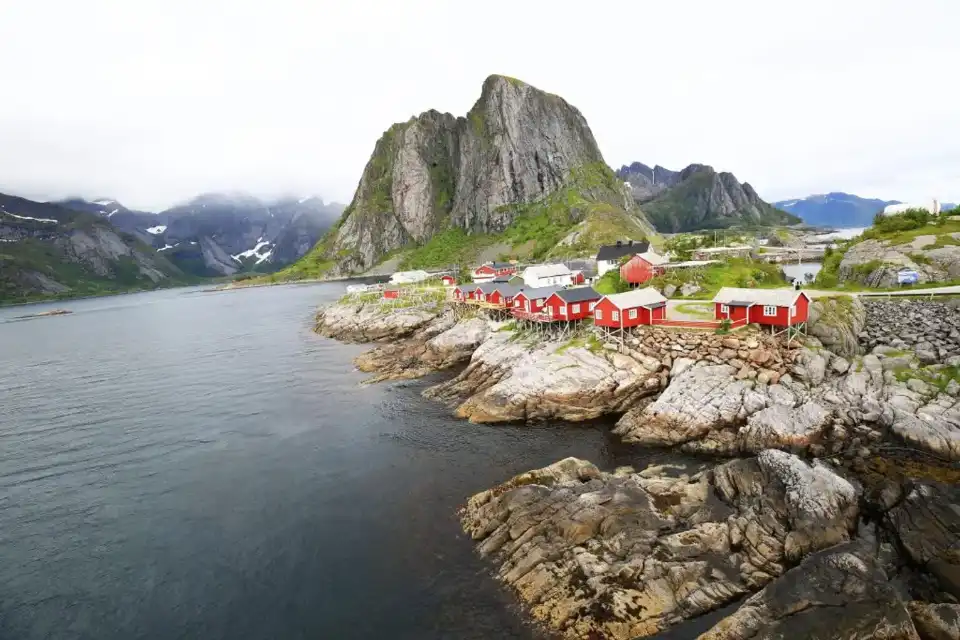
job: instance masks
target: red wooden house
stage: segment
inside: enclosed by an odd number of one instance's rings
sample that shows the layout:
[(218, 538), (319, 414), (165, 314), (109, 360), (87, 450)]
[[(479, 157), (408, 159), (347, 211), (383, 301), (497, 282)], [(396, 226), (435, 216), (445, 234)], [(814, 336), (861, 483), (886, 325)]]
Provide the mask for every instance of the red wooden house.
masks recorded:
[(605, 296), (597, 302), (594, 308), (594, 319), (595, 325), (609, 328), (630, 328), (641, 325), (651, 325), (656, 320), (664, 320), (667, 300), (655, 288), (648, 287), (623, 293)]
[(638, 285), (643, 284), (655, 277), (663, 274), (664, 270), (663, 265), (667, 263), (666, 259), (652, 251), (649, 250), (642, 253), (636, 254), (620, 267), (621, 280), (634, 285)]
[(715, 306), (715, 316), (718, 320), (729, 319), (735, 325), (753, 323), (775, 327), (788, 327), (807, 322), (810, 299), (805, 292), (792, 289), (750, 289), (723, 287), (713, 299)]
[(392, 300), (400, 298), (400, 290), (395, 288), (388, 288), (383, 290), (383, 298)]
[(457, 284), (456, 278), (451, 275), (444, 275), (441, 279), (443, 286), (453, 286)]
[(513, 308), (519, 311), (523, 311), (531, 313), (538, 313), (543, 309), (545, 301), (554, 293), (561, 289), (555, 286), (542, 287), (522, 289), (514, 296), (513, 303)]
[(484, 288), (489, 287), (489, 291), (486, 295), (485, 301), (490, 304), (506, 309), (512, 307), (515, 295), (520, 291), (519, 287), (506, 283), (492, 283), (488, 285), (480, 285)]
[(548, 297), (544, 304), (544, 312), (548, 314), (552, 321), (574, 321), (592, 317), (594, 304), (602, 297), (591, 287), (576, 287), (578, 288), (563, 289), (555, 292)]
[(476, 268), (473, 273), (473, 282), (489, 282), (498, 276), (510, 275), (515, 274), (517, 270), (515, 265), (509, 263), (495, 262), (490, 262)]

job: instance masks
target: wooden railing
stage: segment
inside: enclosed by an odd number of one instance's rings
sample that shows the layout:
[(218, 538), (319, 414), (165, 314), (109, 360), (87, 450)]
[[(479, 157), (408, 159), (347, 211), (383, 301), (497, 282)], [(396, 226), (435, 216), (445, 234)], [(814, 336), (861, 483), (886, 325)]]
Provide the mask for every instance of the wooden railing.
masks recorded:
[(519, 308), (512, 308), (511, 311), (512, 315), (517, 319), (526, 320), (537, 322), (552, 322), (553, 318), (549, 314), (524, 310)]

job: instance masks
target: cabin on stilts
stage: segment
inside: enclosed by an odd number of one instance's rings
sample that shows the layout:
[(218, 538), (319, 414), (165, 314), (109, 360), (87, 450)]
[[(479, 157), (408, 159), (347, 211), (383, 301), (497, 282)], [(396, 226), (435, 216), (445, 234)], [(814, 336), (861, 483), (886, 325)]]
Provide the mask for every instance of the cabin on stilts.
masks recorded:
[(594, 307), (594, 324), (599, 330), (603, 340), (618, 342), (622, 351), (625, 337), (635, 327), (643, 325), (651, 325), (666, 319), (666, 307), (667, 299), (651, 286), (623, 293), (607, 295), (600, 299)]
[(786, 334), (789, 341), (806, 331), (810, 298), (805, 292), (792, 289), (754, 289), (723, 287), (714, 298), (715, 315), (718, 320), (729, 320), (734, 327), (754, 323), (763, 326), (769, 326), (771, 335)]

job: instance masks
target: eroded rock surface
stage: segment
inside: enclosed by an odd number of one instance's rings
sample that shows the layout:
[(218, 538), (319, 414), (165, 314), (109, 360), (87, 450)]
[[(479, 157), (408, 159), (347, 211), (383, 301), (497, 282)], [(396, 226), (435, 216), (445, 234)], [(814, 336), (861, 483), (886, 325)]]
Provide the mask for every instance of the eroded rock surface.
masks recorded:
[(849, 540), (858, 512), (856, 487), (823, 464), (810, 465), (790, 453), (764, 450), (756, 458), (736, 460), (689, 477), (656, 467), (637, 474), (625, 469), (609, 475), (588, 462), (572, 459), (520, 476), (471, 498), (461, 514), (464, 529), (478, 542), (481, 554), (498, 558), (500, 577), (515, 590), (537, 620), (567, 638), (629, 638), (652, 635), (677, 623), (715, 609), (769, 584), (804, 554)]
[(444, 313), (443, 307), (439, 305), (434, 307), (416, 307), (408, 309), (392, 309), (376, 303), (336, 303), (322, 308), (318, 313), (316, 319), (316, 331), (325, 336), (348, 342), (375, 342), (408, 337)]

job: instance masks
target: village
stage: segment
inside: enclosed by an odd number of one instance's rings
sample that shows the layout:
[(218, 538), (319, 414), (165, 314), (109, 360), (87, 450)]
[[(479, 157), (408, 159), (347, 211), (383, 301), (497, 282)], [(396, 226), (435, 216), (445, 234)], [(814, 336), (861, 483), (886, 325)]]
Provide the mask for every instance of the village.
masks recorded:
[[(458, 282), (459, 270), (396, 272), (388, 284), (350, 285), (347, 296), (363, 295), (370, 302), (379, 297), (382, 305), (406, 308), (443, 301), (460, 314), (471, 312), (483, 314), (496, 321), (514, 321), (516, 325), (545, 339), (565, 339), (590, 328), (603, 342), (619, 344), (637, 327), (652, 326), (715, 331), (722, 334), (755, 324), (774, 336), (784, 334), (789, 341), (805, 331), (811, 297), (797, 286), (781, 281), (779, 288), (723, 287), (709, 300), (672, 303), (661, 290), (649, 285), (652, 280), (672, 270), (695, 270), (714, 265), (723, 266), (725, 260), (743, 260), (743, 248), (736, 246), (710, 251), (694, 260), (674, 261), (658, 253), (646, 242), (627, 240), (599, 247), (595, 261), (522, 265), (512, 262), (487, 262), (467, 271), (470, 282)], [(597, 283), (609, 279), (612, 274), (622, 290), (611, 294)], [(685, 285), (684, 292), (699, 289), (694, 285)], [(674, 292), (670, 285), (664, 288), (671, 296)], [(696, 304), (693, 314), (683, 312)]]

